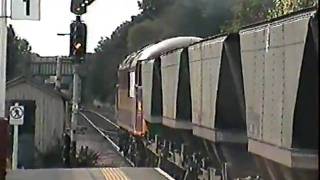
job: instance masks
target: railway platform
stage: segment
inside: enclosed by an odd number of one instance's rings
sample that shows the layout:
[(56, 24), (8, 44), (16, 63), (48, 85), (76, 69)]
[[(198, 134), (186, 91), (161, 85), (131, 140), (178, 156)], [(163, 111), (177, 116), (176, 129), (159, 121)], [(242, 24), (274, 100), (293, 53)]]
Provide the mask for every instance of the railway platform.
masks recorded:
[(87, 180), (138, 180), (142, 179), (159, 180), (175, 180), (159, 168), (132, 168), (124, 167), (122, 168), (101, 168), (79, 169), (48, 169), (26, 170), (22, 170), (9, 171), (7, 176), (7, 180), (18, 180), (22, 179), (27, 180)]

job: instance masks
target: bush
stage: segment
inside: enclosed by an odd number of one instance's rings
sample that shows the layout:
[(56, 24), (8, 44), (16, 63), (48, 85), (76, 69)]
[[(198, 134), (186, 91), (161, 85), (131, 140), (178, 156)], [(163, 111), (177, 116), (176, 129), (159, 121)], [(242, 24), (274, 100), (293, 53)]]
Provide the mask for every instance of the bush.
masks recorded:
[[(37, 151), (37, 158), (38, 164), (37, 162), (36, 168), (61, 168), (65, 167), (62, 156), (63, 148), (63, 144), (59, 141), (57, 141), (57, 143), (45, 153), (40, 153), (42, 152)], [(86, 146), (84, 149), (83, 145), (78, 152), (77, 152), (75, 161), (73, 161), (74, 163), (70, 162), (72, 163), (71, 167), (93, 167), (97, 166), (98, 160), (100, 156), (100, 155)]]
[(97, 166), (98, 160), (100, 155), (94, 151), (88, 148), (88, 146), (85, 147), (85, 149), (82, 145), (79, 152), (77, 152), (76, 161), (76, 167), (93, 167)]
[(37, 161), (40, 163), (37, 163), (36, 168), (56, 168), (63, 167), (62, 155), (63, 145), (60, 141), (56, 141), (58, 142), (53, 146), (46, 152), (44, 153), (39, 152), (41, 151), (37, 151)]

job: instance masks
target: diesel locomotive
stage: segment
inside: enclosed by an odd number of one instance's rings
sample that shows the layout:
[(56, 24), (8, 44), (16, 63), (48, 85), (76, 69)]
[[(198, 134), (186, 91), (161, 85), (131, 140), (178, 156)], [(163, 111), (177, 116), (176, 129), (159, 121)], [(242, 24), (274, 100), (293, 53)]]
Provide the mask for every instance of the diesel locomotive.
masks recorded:
[(153, 44), (131, 54), (119, 65), (116, 101), (117, 123), (121, 128), (119, 144), (121, 151), (135, 162), (136, 166), (159, 166), (177, 179), (234, 179), (238, 178), (265, 179), (318, 179), (319, 79), (319, 45), (318, 24), (319, 14), (316, 9), (310, 8), (278, 18), (243, 27), (238, 33), (222, 34), (204, 39), (196, 37), (176, 37)]

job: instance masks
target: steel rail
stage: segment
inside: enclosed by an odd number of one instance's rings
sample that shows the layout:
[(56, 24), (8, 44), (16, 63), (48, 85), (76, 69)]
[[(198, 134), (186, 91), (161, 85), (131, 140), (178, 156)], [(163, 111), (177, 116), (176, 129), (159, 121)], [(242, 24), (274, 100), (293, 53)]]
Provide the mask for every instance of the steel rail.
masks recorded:
[(120, 149), (106, 134), (89, 119), (88, 116), (86, 116), (83, 112), (79, 112), (82, 117), (95, 129), (97, 130), (99, 134), (105, 138), (112, 146), (120, 156), (124, 158), (132, 167), (135, 167), (134, 163), (129, 159), (126, 157), (120, 152), (119, 151)]

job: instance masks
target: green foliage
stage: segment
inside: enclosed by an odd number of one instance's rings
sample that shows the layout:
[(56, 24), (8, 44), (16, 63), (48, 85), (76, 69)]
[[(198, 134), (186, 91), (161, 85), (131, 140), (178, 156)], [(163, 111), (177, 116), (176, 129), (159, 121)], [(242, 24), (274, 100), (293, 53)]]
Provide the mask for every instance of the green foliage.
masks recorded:
[(134, 51), (139, 49), (149, 44), (157, 41), (163, 37), (164, 29), (160, 24), (155, 21), (147, 20), (143, 22), (135, 25), (131, 28), (128, 34), (128, 47), (129, 51)]
[(129, 34), (128, 39), (129, 50), (137, 50), (148, 44), (152, 43), (168, 38), (176, 36), (195, 36), (206, 37), (215, 34), (219, 32), (219, 26), (227, 19), (231, 19), (231, 12), (229, 7), (232, 3), (232, 0), (214, 0), (210, 1), (202, 0), (194, 1), (196, 0), (176, 0), (175, 2), (165, 8), (161, 9), (161, 13), (157, 15), (155, 19), (148, 19), (140, 23), (136, 24), (129, 30)]
[(233, 19), (222, 26), (221, 27), (221, 31), (224, 32), (237, 32), (243, 26), (254, 23), (260, 21), (265, 20), (268, 10), (271, 6), (272, 3), (271, 0), (236, 0), (236, 1), (233, 6)]
[(274, 18), (285, 15), (292, 12), (308, 7), (314, 6), (318, 2), (315, 0), (236, 0), (233, 6), (233, 19), (220, 27), (222, 32), (236, 32), (243, 26), (268, 19)]
[[(50, 148), (46, 153), (41, 153), (41, 152), (37, 150), (38, 157), (36, 161), (41, 162), (36, 165), (36, 168), (59, 168), (64, 167), (63, 159), (62, 156), (63, 148), (63, 144), (59, 141), (57, 140), (55, 145)], [(94, 150), (90, 149), (86, 146), (85, 148), (81, 147), (76, 156), (74, 167), (96, 167), (98, 162), (99, 157), (100, 155), (96, 152)]]
[(16, 35), (12, 26), (11, 25), (8, 27), (7, 46), (7, 80), (9, 80), (20, 75), (25, 75), (27, 76), (29, 72), (29, 67), (31, 59), (31, 47), (27, 40), (21, 38), (17, 36)]
[(36, 149), (37, 154), (37, 158), (36, 161), (38, 161), (36, 168), (54, 168), (63, 167), (62, 155), (63, 145), (60, 141), (57, 140), (54, 146), (51, 147), (46, 153), (42, 153), (38, 150)]
[(147, 14), (151, 17), (152, 17), (159, 14), (162, 10), (171, 5), (176, 1), (174, 0), (139, 0), (138, 3), (139, 8), (144, 12), (141, 13), (146, 14)]
[(128, 52), (127, 53), (126, 35), (121, 35), (128, 33), (121, 30), (124, 29), (118, 29), (118, 31), (114, 32), (111, 38), (105, 38), (100, 41), (100, 45), (96, 49), (96, 53), (92, 55), (90, 69), (88, 69), (87, 84), (88, 85), (84, 88), (88, 88), (87, 92), (93, 95), (93, 97), (104, 101), (113, 101), (113, 96), (112, 96), (115, 92), (115, 88), (117, 77), (117, 73), (116, 75), (118, 65)]
[(77, 155), (76, 160), (76, 167), (93, 167), (97, 166), (98, 160), (100, 155), (87, 147), (86, 145), (85, 149), (82, 145), (81, 148)]
[(314, 6), (318, 3), (317, 0), (273, 0), (274, 5), (273, 9), (270, 9), (267, 15), (267, 16), (269, 19), (274, 18), (288, 14), (292, 12), (297, 11), (304, 8)]
[(230, 8), (231, 4), (233, 4), (233, 0), (139, 0), (138, 5), (142, 11), (141, 14), (132, 17), (131, 21), (122, 23), (113, 33), (110, 37), (104, 37), (98, 44), (88, 66), (85, 89), (86, 97), (90, 97), (89, 101), (96, 99), (107, 102), (113, 103), (116, 90), (117, 76), (118, 65), (124, 60), (126, 56), (132, 52), (136, 51), (149, 44), (157, 42), (164, 39), (176, 36), (195, 36), (206, 37), (220, 32), (220, 27), (225, 21), (232, 19)]
[[(189, 36), (208, 37), (223, 32), (237, 32), (243, 26), (267, 19), (268, 9), (276, 9), (282, 7), (276, 4), (276, 1), (270, 0), (138, 0), (138, 6), (142, 11), (139, 15), (131, 17), (131, 21), (124, 22), (115, 30), (111, 36), (102, 38), (98, 44), (91, 58), (86, 79), (85, 96), (91, 98), (87, 100), (98, 99), (105, 102), (114, 103), (115, 94), (116, 90), (118, 65), (131, 53), (140, 49), (145, 46), (162, 40), (168, 38), (178, 36)], [(306, 2), (298, 6), (304, 7), (310, 4)], [(296, 0), (301, 2), (304, 0)]]

